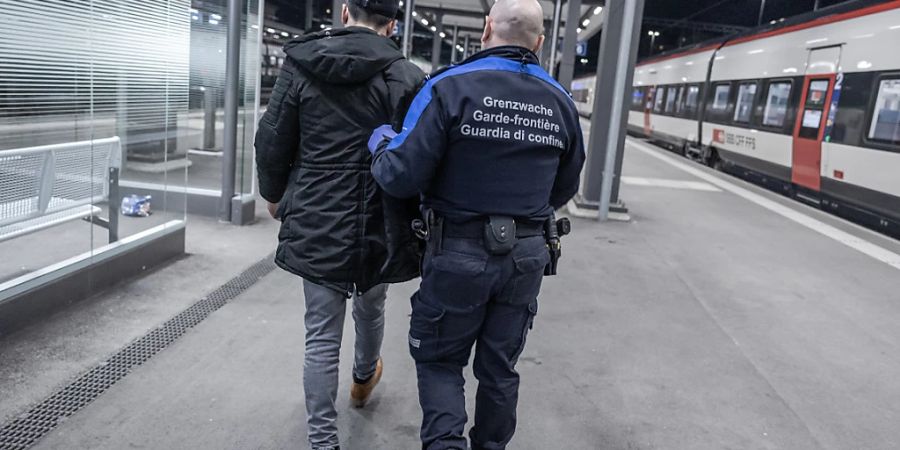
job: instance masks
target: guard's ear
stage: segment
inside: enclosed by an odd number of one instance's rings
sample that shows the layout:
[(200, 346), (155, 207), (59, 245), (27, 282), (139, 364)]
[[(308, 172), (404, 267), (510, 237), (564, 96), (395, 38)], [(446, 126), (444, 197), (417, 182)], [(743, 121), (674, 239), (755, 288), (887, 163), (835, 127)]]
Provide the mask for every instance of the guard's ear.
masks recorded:
[(487, 42), (491, 39), (493, 32), (493, 19), (489, 16), (485, 16), (485, 28), (481, 39), (482, 47), (485, 47)]
[(536, 46), (532, 51), (536, 54), (540, 52), (544, 44), (546, 38), (543, 34), (539, 36)]

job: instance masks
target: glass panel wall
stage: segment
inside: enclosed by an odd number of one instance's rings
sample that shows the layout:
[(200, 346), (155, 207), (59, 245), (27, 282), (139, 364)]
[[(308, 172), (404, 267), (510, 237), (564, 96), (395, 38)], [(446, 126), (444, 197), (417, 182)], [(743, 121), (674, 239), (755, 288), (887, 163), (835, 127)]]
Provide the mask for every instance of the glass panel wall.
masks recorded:
[[(224, 136), (224, 99), (228, 16), (227, 12), (228, 0), (194, 0), (191, 5), (190, 86), (191, 97), (190, 106), (189, 183), (193, 194), (219, 195), (222, 183), (222, 155)], [(236, 159), (236, 190), (240, 193), (253, 193), (253, 137), (258, 107), (258, 96), (260, 68), (260, 57), (261, 9), (264, 5), (262, 0), (242, 0), (241, 47), (238, 134), (238, 145)]]
[[(189, 0), (149, 0), (138, 2), (123, 0), (0, 0), (0, 195), (0, 254), (9, 255), (0, 262), (0, 282), (70, 259), (92, 254), (95, 249), (184, 217), (184, 205), (174, 205), (169, 190), (185, 186), (185, 152), (179, 143), (184, 137), (188, 102)], [(123, 197), (130, 209), (123, 215)], [(140, 195), (140, 201), (130, 201), (131, 194)]]
[[(167, 226), (179, 226), (186, 220), (188, 195), (195, 190), (216, 196), (221, 186), (221, 152), (227, 19), (226, 0), (0, 0), (0, 256), (0, 290), (37, 271), (75, 260), (94, 257), (115, 242), (160, 232)], [(261, 0), (243, 1), (241, 88), (237, 184), (239, 192), (252, 193), (252, 141), (258, 97), (260, 62), (259, 40)]]

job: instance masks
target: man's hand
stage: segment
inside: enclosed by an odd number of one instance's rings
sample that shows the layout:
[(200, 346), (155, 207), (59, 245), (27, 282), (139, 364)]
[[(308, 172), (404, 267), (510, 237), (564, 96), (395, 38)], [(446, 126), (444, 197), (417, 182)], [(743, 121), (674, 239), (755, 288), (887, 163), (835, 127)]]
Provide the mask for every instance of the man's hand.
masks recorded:
[(272, 218), (277, 219), (279, 218), (276, 216), (279, 205), (278, 203), (273, 203), (267, 202), (267, 209)]
[(374, 131), (369, 141), (368, 146), (370, 151), (374, 156), (377, 152), (378, 148), (382, 142), (386, 139), (392, 139), (398, 135), (393, 129), (391, 125), (383, 125)]

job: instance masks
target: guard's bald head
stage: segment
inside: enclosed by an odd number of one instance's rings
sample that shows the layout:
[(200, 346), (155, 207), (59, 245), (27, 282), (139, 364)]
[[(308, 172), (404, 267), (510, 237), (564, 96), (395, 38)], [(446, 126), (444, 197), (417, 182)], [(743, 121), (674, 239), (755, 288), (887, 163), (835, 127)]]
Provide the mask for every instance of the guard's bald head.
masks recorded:
[(498, 0), (491, 10), (483, 41), (483, 47), (488, 48), (504, 45), (515, 45), (534, 50), (539, 49), (543, 42), (543, 28), (544, 12), (538, 0)]

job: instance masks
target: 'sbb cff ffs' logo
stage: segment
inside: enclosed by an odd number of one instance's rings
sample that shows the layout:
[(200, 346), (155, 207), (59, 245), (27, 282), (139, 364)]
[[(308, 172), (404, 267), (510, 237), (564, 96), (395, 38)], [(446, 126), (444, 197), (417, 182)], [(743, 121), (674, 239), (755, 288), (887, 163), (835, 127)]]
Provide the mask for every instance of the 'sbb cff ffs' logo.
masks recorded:
[(713, 132), (713, 141), (717, 143), (725, 144), (726, 142), (726, 134), (725, 130), (719, 129), (714, 129)]

